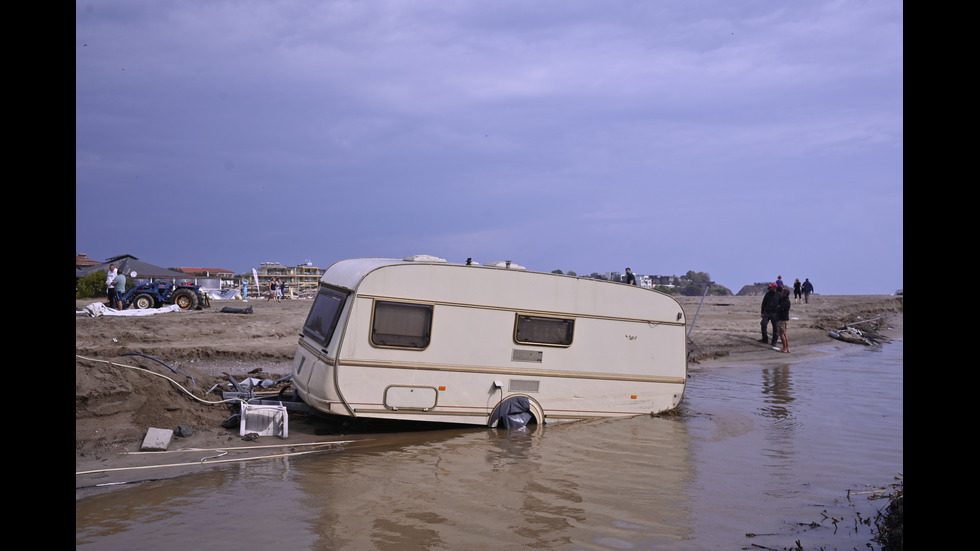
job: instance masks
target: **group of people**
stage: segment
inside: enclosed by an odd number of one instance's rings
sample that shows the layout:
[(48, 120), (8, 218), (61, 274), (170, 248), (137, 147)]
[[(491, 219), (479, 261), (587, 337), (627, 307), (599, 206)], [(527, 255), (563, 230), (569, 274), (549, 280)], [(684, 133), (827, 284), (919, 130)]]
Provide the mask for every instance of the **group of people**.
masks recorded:
[(287, 287), (286, 283), (278, 278), (273, 278), (270, 282), (270, 294), (267, 301), (272, 300), (276, 302), (282, 302), (282, 298), (284, 297)]
[(108, 307), (123, 311), (123, 299), (125, 292), (126, 278), (124, 274), (119, 272), (115, 264), (111, 264), (106, 278), (107, 289)]
[[(786, 330), (791, 306), (790, 290), (784, 285), (781, 274), (775, 282), (769, 284), (761, 305), (761, 329), (762, 337), (759, 342), (764, 343), (769, 343), (768, 329), (771, 324), (772, 329), (771, 346), (775, 349), (785, 353), (790, 353), (790, 344)], [(802, 284), (798, 278), (794, 281), (794, 295), (798, 302), (802, 294), (808, 304), (809, 296), (813, 291), (813, 287), (808, 278)], [(782, 348), (777, 348), (777, 341), (781, 342)]]
[(793, 288), (794, 290), (794, 297), (798, 303), (803, 299), (808, 304), (810, 294), (813, 293), (814, 287), (807, 277), (801, 285), (799, 278), (796, 278)]

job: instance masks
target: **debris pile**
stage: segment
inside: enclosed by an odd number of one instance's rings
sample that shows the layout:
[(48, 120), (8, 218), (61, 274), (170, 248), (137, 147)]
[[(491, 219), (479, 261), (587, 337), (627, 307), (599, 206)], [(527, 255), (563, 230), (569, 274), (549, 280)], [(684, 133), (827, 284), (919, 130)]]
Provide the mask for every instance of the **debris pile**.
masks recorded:
[[(880, 316), (873, 319), (847, 324), (840, 329), (829, 331), (828, 335), (832, 338), (846, 342), (871, 346), (879, 346), (890, 341), (889, 338), (877, 332), (881, 320)], [(863, 331), (852, 326), (868, 324)]]

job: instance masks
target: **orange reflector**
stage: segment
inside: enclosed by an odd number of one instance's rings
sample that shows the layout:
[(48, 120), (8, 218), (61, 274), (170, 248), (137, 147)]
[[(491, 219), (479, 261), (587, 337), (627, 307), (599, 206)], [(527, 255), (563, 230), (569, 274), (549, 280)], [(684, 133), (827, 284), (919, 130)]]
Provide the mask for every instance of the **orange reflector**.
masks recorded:
[(631, 399), (637, 399), (637, 395), (631, 395)]
[(440, 386), (438, 387), (440, 391), (445, 391), (446, 389), (446, 387), (444, 386)]

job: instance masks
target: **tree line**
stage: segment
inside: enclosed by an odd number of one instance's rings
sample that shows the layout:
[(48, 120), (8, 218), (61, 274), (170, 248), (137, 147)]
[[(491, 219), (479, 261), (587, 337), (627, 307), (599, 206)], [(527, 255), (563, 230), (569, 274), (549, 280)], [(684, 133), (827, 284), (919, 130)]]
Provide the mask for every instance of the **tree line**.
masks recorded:
[[(658, 291), (667, 294), (689, 296), (700, 296), (704, 294), (706, 287), (708, 295), (727, 296), (734, 295), (728, 288), (716, 284), (712, 281), (709, 273), (690, 270), (682, 276), (668, 276), (673, 283), (669, 286), (656, 284), (652, 287)], [(551, 273), (562, 275), (579, 276), (576, 272), (571, 270), (566, 272), (560, 269), (555, 269)], [(594, 272), (585, 277), (600, 280), (610, 280), (605, 275)], [(617, 281), (625, 282), (625, 275), (619, 275)]]

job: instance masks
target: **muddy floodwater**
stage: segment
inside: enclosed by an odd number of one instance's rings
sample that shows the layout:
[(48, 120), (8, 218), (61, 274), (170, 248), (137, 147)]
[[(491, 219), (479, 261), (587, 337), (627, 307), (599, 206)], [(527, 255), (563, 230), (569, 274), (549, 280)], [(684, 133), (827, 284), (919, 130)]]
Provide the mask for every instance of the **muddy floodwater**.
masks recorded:
[(777, 365), (717, 364), (709, 368), (692, 367), (681, 415), (661, 418), (641, 417), (529, 427), (523, 430), (456, 429), (372, 436), (335, 452), (216, 466), (190, 476), (145, 484), (76, 500), (76, 549), (174, 549), (453, 550), (510, 549), (619, 550), (876, 549), (874, 517), (889, 504), (883, 497), (903, 473), (903, 343), (900, 339), (879, 348), (855, 346), (825, 356)]

